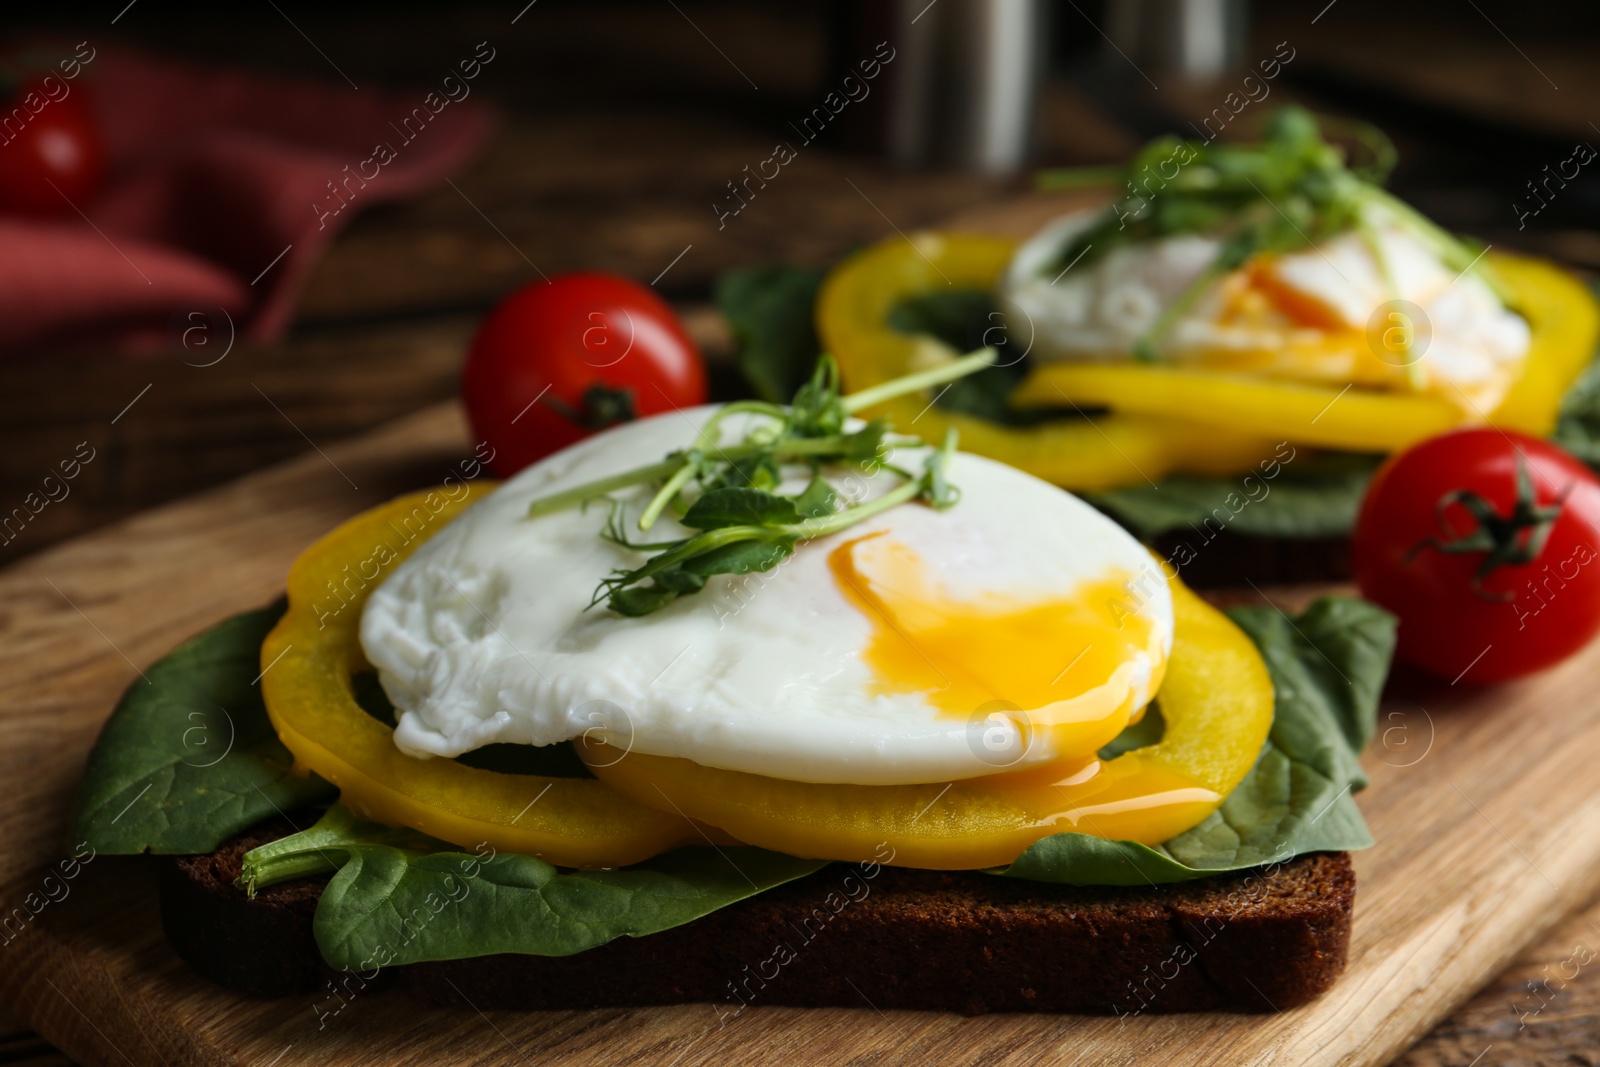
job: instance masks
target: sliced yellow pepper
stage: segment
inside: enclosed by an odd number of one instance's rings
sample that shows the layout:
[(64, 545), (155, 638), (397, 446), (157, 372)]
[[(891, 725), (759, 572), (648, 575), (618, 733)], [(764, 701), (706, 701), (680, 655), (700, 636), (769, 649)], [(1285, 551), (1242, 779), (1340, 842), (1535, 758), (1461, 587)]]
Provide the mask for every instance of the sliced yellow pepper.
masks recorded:
[(1018, 407), (1060, 406), (1065, 396), (1084, 406), (1103, 405), (1149, 417), (1191, 418), (1198, 414), (1215, 419), (1219, 428), (1248, 426), (1276, 440), (1346, 451), (1387, 452), (1455, 427), (1463, 421), (1460, 409), (1436, 397), (1378, 392), (1351, 387), (1344, 394), (1322, 386), (1166, 366), (1123, 364), (1057, 363), (1035, 369), (1012, 396)]
[[(1087, 490), (1138, 484), (1175, 471), (1223, 474), (1246, 469), (1280, 441), (1352, 451), (1391, 451), (1468, 422), (1458, 407), (1440, 399), (1353, 387), (1348, 390), (1161, 365), (1058, 363), (1034, 369), (1012, 397), (1017, 406), (1110, 408), (1112, 413), (1089, 420), (1072, 419), (1026, 427), (1007, 427), (922, 406), (928, 399), (910, 396), (884, 408), (902, 426), (921, 413), (915, 432), (935, 438), (947, 424), (960, 427), (963, 448), (1005, 461), (1071, 489)], [(905, 336), (888, 327), (888, 312), (904, 298), (946, 286), (992, 288), (1015, 247), (1008, 239), (921, 234), (886, 241), (840, 265), (826, 282), (818, 308), (818, 327), (850, 390), (863, 388), (951, 355), (948, 348), (930, 338)], [(1492, 263), (1533, 332), (1524, 372), (1497, 410), (1484, 414), (1494, 424), (1542, 435), (1552, 431), (1562, 396), (1593, 356), (1600, 320), (1595, 302), (1581, 282), (1550, 264), (1521, 257), (1494, 254)]]
[(801, 783), (706, 767), (687, 760), (597, 747), (587, 756), (596, 775), (633, 799), (719, 826), (740, 840), (804, 858), (883, 862), (929, 869), (976, 869), (1008, 864), (1037, 839), (1066, 830), (1157, 845), (1194, 826), (1215, 810), (1253, 766), (1272, 726), (1274, 687), (1258, 650), (1243, 631), (1173, 578), (1175, 633), (1172, 653), (1158, 699), (1167, 726), (1161, 742), (1105, 761), (1016, 772), (924, 786), (869, 786)]
[[(905, 395), (861, 414), (889, 417), (897, 430), (939, 441), (948, 427), (958, 429), (962, 449), (995, 458), (1059, 485), (1082, 491), (1144, 483), (1178, 470), (1226, 475), (1249, 467), (1271, 454), (1277, 439), (1262, 433), (1219, 433), (1216, 428), (1159, 416), (1119, 413), (1015, 428), (931, 405), (929, 397)], [(932, 338), (907, 335), (888, 326), (889, 312), (904, 299), (944, 287), (992, 289), (1016, 247), (1012, 240), (986, 236), (924, 233), (887, 240), (844, 261), (828, 276), (818, 299), (817, 326), (825, 349), (835, 356), (848, 391), (859, 391), (950, 358), (955, 353)]]
[(1248, 427), (1273, 438), (1311, 446), (1356, 451), (1394, 451), (1467, 422), (1481, 421), (1537, 435), (1547, 435), (1554, 427), (1562, 396), (1593, 356), (1600, 316), (1587, 289), (1569, 274), (1541, 261), (1506, 255), (1489, 257), (1510, 294), (1512, 304), (1529, 322), (1532, 337), (1521, 375), (1501, 405), (1492, 412), (1467, 412), (1443, 398), (1361, 388), (1338, 388), (1160, 365), (1059, 363), (1036, 368), (1013, 396), (1017, 406), (1060, 406), (1064, 397), (1083, 405), (1105, 405), (1122, 412), (1214, 422), (1218, 427)]
[(1530, 323), (1532, 342), (1523, 373), (1491, 418), (1493, 424), (1539, 436), (1553, 432), (1564, 395), (1592, 361), (1600, 331), (1600, 309), (1588, 287), (1572, 274), (1542, 260), (1519, 256), (1490, 254), (1495, 269), (1512, 294), (1512, 304)]
[(367, 596), (407, 555), (493, 486), (479, 484), (403, 497), (357, 516), (314, 543), (292, 566), (288, 580), (288, 611), (263, 643), (261, 685), (270, 720), (300, 769), (315, 772), (340, 788), (342, 803), (364, 818), (413, 829), (466, 848), (489, 847), (541, 857), (561, 867), (613, 867), (639, 862), (676, 846), (704, 840), (701, 831), (683, 817), (638, 804), (596, 780), (495, 773), (445, 759), (416, 759), (395, 747), (392, 728), (366, 713), (355, 700), (351, 675), (370, 670), (358, 641), (359, 621)]

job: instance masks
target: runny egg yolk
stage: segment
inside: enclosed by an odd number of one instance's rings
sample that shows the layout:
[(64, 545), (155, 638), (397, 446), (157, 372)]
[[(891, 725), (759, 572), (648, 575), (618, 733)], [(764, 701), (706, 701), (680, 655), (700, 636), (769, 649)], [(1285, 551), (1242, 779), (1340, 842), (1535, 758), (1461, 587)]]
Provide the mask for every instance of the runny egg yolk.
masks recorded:
[(998, 718), (1015, 724), (1016, 759), (996, 758), (1003, 766), (1089, 758), (1136, 717), (1159, 687), (1166, 663), (1165, 646), (1152, 621), (1140, 612), (1121, 572), (1081, 583), (1068, 596), (1024, 603), (998, 593), (958, 602), (928, 579), (922, 560), (907, 546), (879, 533), (841, 543), (827, 558), (840, 591), (872, 622), (872, 634), (864, 654), (877, 693), (923, 693), (932, 707), (967, 720), (982, 738), (982, 723)]
[[(1170, 658), (1163, 659), (1161, 699), (1165, 722), (1159, 741), (1110, 758), (1057, 756), (1027, 767), (1000, 767), (984, 776), (915, 785), (862, 785), (795, 781), (700, 765), (689, 760), (606, 749), (590, 766), (603, 781), (634, 799), (719, 827), (738, 840), (791, 855), (856, 861), (892, 846), (896, 865), (934, 869), (976, 869), (1008, 864), (1042, 837), (1069, 831), (1157, 846), (1191, 829), (1212, 814), (1253, 765), (1273, 720), (1274, 693), (1271, 678), (1253, 642), (1222, 615), (1176, 581), (1171, 583), (1174, 630)], [(875, 590), (879, 604), (899, 606), (882, 588), (865, 550), (887, 547), (878, 541), (840, 547), (830, 561), (843, 589)], [(1002, 626), (1005, 612), (968, 609), (964, 617)], [(890, 616), (876, 608), (874, 649), (882, 648)], [(948, 596), (930, 602), (945, 607)]]

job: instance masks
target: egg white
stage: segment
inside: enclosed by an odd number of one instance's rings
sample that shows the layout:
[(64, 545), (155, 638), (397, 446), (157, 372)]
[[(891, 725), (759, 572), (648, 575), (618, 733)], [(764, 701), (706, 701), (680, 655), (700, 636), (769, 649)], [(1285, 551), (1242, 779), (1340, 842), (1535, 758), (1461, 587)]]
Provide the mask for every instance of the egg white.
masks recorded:
[[(371, 595), (361, 619), (361, 643), (398, 713), (395, 743), (413, 756), (453, 756), (494, 742), (545, 745), (590, 735), (631, 750), (797, 781), (896, 784), (940, 782), (996, 772), (996, 752), (1015, 752), (1006, 765), (1021, 768), (1059, 755), (1008, 717), (975, 723), (934, 707), (919, 693), (875, 694), (864, 655), (873, 623), (838, 590), (826, 560), (840, 540), (886, 530), (920, 557), (943, 589), (956, 601), (995, 593), (1032, 603), (1063, 597), (1116, 569), (1142, 578), (1127, 604), (1151, 622), (1152, 648), (1133, 655), (1117, 679), (1138, 708), (1148, 701), (1173, 638), (1171, 597), (1148, 553), (1119, 527), (1076, 497), (1003, 464), (961, 452), (948, 470), (963, 499), (945, 512), (914, 504), (896, 507), (835, 536), (801, 544), (793, 557), (767, 574), (712, 577), (706, 589), (643, 618), (625, 618), (589, 604), (599, 578), (643, 558), (599, 537), (607, 509), (597, 506), (529, 519), (526, 510), (533, 499), (659, 459), (688, 440), (715, 408), (706, 407), (645, 419), (607, 431), (525, 470), (475, 505), (426, 543)], [(893, 475), (845, 471), (833, 479), (844, 496), (867, 500), (899, 484)], [(650, 531), (649, 540), (667, 540), (688, 532), (665, 519)], [(919, 470), (923, 450), (899, 450), (892, 461)], [(637, 510), (647, 491), (619, 494)], [(1062, 649), (1062, 669), (1079, 650)]]

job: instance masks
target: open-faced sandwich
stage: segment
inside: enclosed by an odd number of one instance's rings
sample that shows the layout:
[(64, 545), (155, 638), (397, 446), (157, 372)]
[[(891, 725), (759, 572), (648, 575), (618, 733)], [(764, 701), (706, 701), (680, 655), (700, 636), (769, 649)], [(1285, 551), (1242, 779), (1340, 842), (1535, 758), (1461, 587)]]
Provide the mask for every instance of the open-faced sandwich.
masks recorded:
[(1108, 186), (1110, 203), (1068, 214), (1021, 243), (992, 235), (924, 233), (893, 237), (843, 261), (822, 280), (797, 269), (731, 276), (719, 296), (746, 343), (743, 358), (757, 387), (804, 373), (805, 362), (776, 332), (790, 323), (774, 304), (813, 304), (820, 346), (837, 358), (846, 387), (857, 390), (950, 361), (980, 343), (999, 347), (997, 366), (929, 397), (905, 395), (876, 409), (931, 436), (956, 427), (964, 446), (1085, 495), (1199, 582), (1260, 580), (1348, 575), (1345, 547), (1366, 484), (1383, 456), (1453, 428), (1485, 424), (1556, 440), (1585, 460), (1600, 461), (1600, 377), (1583, 375), (1593, 358), (1600, 315), (1585, 284), (1549, 263), (1482, 247), (1447, 233), (1381, 187), (1395, 154), (1376, 129), (1340, 128), (1359, 163), (1324, 139), (1313, 116), (1293, 107), (1276, 113), (1258, 144), (1160, 139), (1124, 167), (1043, 175), (1046, 188)]
[[(89, 762), (74, 832), (100, 853), (164, 853), (163, 918), (170, 943), (203, 974), (264, 996), (314, 991), (320, 1015), (376, 983), (395, 981), (422, 996), (526, 1009), (709, 1000), (723, 1017), (754, 1004), (1119, 1013), (1286, 1008), (1325, 991), (1344, 967), (1355, 882), (1347, 852), (1371, 843), (1354, 799), (1394, 636), (1391, 616), (1359, 599), (1325, 597), (1294, 618), (1267, 604), (1221, 611), (1191, 593), (1166, 562), (1078, 497), (1012, 466), (956, 449), (955, 435), (904, 436), (926, 426), (904, 400), (992, 370), (991, 350), (843, 394), (827, 359), (787, 404), (750, 400), (631, 421), (550, 456), (496, 487), (465, 475), (355, 517), (307, 549), (288, 574), (286, 602), (224, 622), (151, 667), (114, 712)], [(889, 409), (896, 423), (856, 417)]]

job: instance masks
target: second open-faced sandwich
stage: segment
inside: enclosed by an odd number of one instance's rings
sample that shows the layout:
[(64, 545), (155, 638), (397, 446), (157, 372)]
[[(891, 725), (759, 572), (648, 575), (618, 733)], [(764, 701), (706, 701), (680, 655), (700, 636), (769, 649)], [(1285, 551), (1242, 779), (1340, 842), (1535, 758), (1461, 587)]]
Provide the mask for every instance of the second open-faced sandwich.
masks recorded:
[[(1395, 156), (1387, 140), (1370, 127), (1337, 126), (1334, 144), (1303, 109), (1276, 112), (1258, 143), (1157, 139), (1123, 167), (1042, 175), (1046, 187), (1109, 187), (1109, 203), (1063, 216), (1022, 242), (991, 235), (933, 232), (891, 238), (839, 263), (821, 286), (814, 313), (822, 346), (839, 360), (845, 385), (854, 390), (950, 361), (979, 341), (1000, 347), (998, 366), (946, 390), (898, 398), (876, 409), (931, 435), (956, 427), (965, 446), (1083, 494), (1143, 537), (1168, 536), (1159, 547), (1175, 564), (1243, 583), (1239, 560), (1214, 568), (1217, 550), (1203, 548), (1224, 532), (1274, 540), (1347, 537), (1367, 481), (1383, 457), (1450, 429), (1484, 424), (1556, 440), (1586, 460), (1600, 460), (1594, 399), (1600, 378), (1583, 375), (1593, 360), (1600, 315), (1585, 283), (1551, 263), (1493, 249), (1448, 233), (1382, 187)], [(1262, 579), (1272, 556), (1260, 543), (1247, 551)], [(1288, 568), (1290, 575), (1326, 577), (1344, 565)]]

